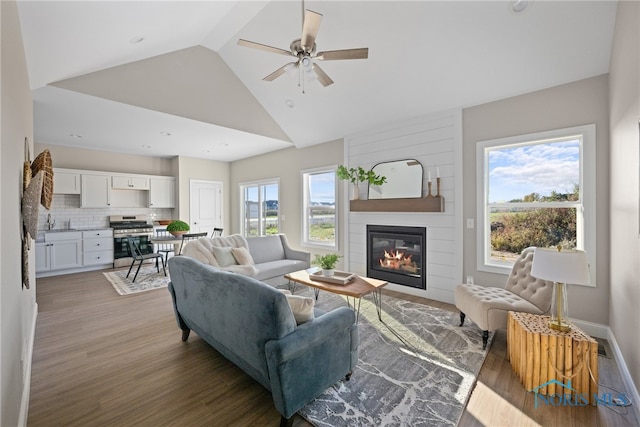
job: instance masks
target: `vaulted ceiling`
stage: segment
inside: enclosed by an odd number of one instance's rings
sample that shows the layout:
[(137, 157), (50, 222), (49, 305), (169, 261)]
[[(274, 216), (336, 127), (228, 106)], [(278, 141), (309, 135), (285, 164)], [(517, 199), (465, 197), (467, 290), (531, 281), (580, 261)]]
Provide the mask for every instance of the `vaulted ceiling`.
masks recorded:
[(324, 88), (317, 82), (284, 75), (269, 83), (261, 79), (292, 60), (288, 57), (237, 45), (239, 37), (287, 50), (290, 43), (301, 35), (302, 2), (294, 1), (19, 1), (19, 9), (34, 104), (35, 142), (160, 157), (185, 156), (231, 161), (293, 146), (302, 147), (338, 139), (373, 128), (451, 108), (471, 106), (607, 73), (615, 18), (616, 1), (528, 1), (523, 12), (514, 12), (513, 1), (323, 1), (306, 1), (304, 6), (324, 15), (316, 41), (319, 51), (369, 47), (369, 59), (321, 62), (321, 67), (335, 83)]

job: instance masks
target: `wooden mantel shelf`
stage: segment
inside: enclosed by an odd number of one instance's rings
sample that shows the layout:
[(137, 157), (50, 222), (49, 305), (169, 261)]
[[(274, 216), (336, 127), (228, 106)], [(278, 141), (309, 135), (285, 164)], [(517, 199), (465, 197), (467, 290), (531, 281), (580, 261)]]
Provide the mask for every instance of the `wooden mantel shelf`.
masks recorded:
[(418, 198), (381, 199), (363, 200), (350, 200), (350, 211), (355, 212), (444, 212), (445, 203), (444, 202), (444, 197), (440, 196)]

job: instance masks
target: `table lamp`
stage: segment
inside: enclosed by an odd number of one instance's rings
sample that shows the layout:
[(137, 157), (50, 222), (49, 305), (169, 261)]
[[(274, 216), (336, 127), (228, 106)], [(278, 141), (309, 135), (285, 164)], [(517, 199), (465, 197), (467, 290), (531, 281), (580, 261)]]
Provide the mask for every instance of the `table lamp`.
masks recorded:
[(563, 250), (559, 245), (556, 249), (536, 248), (534, 254), (531, 275), (540, 279), (554, 282), (552, 297), (552, 302), (549, 325), (553, 329), (563, 331), (571, 331), (571, 326), (568, 322), (568, 315), (567, 284), (586, 284), (590, 283), (588, 264), (586, 252), (578, 250)]

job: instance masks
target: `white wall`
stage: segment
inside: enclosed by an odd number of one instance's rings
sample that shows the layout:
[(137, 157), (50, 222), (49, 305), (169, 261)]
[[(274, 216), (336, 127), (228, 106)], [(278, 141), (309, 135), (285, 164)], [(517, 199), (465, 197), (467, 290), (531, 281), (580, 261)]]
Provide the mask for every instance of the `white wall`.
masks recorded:
[(33, 145), (33, 118), (32, 101), (16, 3), (3, 0), (0, 4), (0, 67), (0, 120), (1, 124), (0, 139), (0, 199), (2, 203), (0, 210), (0, 302), (0, 426), (23, 426), (27, 412), (29, 393), (30, 366), (37, 309), (35, 297), (34, 250), (32, 244), (29, 256), (29, 271), (30, 289), (23, 289), (21, 270), (21, 241), (22, 225), (20, 204), (22, 195), (23, 165), (25, 159), (25, 137), (28, 138), (32, 161), (35, 156)]
[[(427, 227), (427, 291), (391, 284), (387, 288), (446, 302), (453, 303), (453, 289), (462, 281), (461, 185), (462, 181), (461, 156), (461, 110), (453, 110), (414, 119), (388, 127), (374, 130), (345, 139), (345, 163), (348, 168), (362, 166), (366, 171), (379, 162), (409, 159), (416, 159), (424, 166), (423, 195), (427, 194), (428, 171), (430, 170), (433, 185), (432, 194), (436, 193), (436, 168), (439, 168), (441, 179), (441, 193), (445, 199), (445, 213), (419, 213), (349, 212), (347, 207), (345, 213), (348, 217), (348, 235), (345, 243), (348, 253), (348, 270), (366, 276), (366, 224)], [(361, 189), (361, 196), (366, 194), (366, 190)]]
[(636, 326), (640, 323), (640, 285), (639, 192), (640, 184), (639, 177), (640, 163), (639, 159), (640, 79), (640, 3), (628, 1), (618, 2), (618, 8), (611, 61), (609, 94), (611, 138), (610, 181), (610, 255), (607, 261), (611, 264), (609, 312), (609, 324), (636, 389), (634, 405), (638, 412), (638, 390), (640, 386), (640, 343)]

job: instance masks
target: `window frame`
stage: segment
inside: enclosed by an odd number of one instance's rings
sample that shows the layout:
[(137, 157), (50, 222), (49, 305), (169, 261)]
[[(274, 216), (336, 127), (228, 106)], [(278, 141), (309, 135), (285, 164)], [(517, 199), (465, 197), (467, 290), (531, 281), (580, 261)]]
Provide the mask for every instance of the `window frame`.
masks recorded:
[(330, 165), (332, 166), (319, 167), (308, 169), (300, 170), (302, 195), (301, 214), (302, 219), (301, 224), (301, 245), (304, 247), (328, 250), (339, 250), (339, 219), (338, 214), (339, 210), (338, 189), (338, 179), (334, 179), (334, 201), (335, 205), (334, 218), (335, 223), (334, 244), (327, 244), (311, 241), (309, 238), (309, 224), (308, 220), (309, 196), (309, 192), (308, 179), (309, 175), (313, 175), (327, 173), (331, 173), (335, 175), (337, 171), (337, 165)]
[[(586, 125), (553, 130), (489, 140), (479, 141), (476, 145), (476, 169), (477, 219), (477, 270), (487, 272), (507, 275), (511, 272), (512, 264), (508, 262), (502, 263), (491, 262), (490, 222), (488, 220), (490, 213), (490, 207), (498, 204), (488, 202), (488, 188), (489, 184), (488, 167), (488, 154), (491, 149), (530, 145), (575, 137), (581, 138), (579, 167), (580, 171), (579, 183), (580, 201), (577, 208), (574, 203), (563, 203), (545, 202), (544, 208), (560, 207), (576, 207), (576, 227), (577, 239), (576, 243), (577, 249), (586, 250), (590, 266), (591, 283), (583, 286), (595, 287), (596, 269), (596, 250), (597, 246), (596, 221), (596, 133), (595, 124)], [(517, 206), (536, 207), (531, 204), (523, 203)], [(512, 202), (509, 206), (517, 207)]]
[[(245, 214), (246, 201), (245, 198), (245, 190), (250, 187), (262, 187), (270, 185), (277, 185), (278, 187), (278, 230), (281, 230), (281, 202), (280, 197), (281, 187), (279, 178), (272, 178), (270, 179), (266, 179), (239, 183), (240, 217), (240, 232), (242, 236), (247, 237), (246, 233)], [(265, 231), (262, 226), (262, 220), (259, 226), (259, 236), (266, 236)], [(259, 214), (262, 210), (262, 202), (260, 199), (258, 204), (259, 208)], [(260, 198), (263, 192), (259, 190), (258, 193)], [(262, 219), (262, 216), (258, 217)]]

